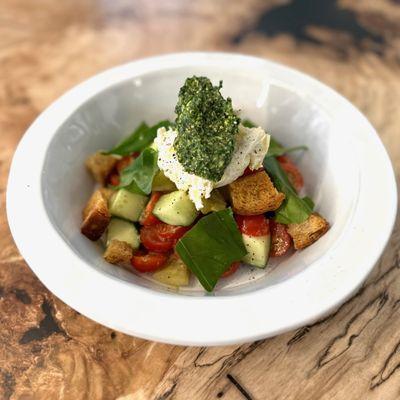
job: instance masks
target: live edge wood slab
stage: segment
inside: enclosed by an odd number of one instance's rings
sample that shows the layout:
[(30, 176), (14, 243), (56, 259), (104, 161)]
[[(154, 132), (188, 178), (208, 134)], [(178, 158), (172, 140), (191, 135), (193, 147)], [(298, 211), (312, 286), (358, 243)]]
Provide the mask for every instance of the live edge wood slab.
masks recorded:
[[(118, 399), (122, 400), (173, 399), (300, 399), (387, 400), (400, 398), (400, 226), (397, 222), (391, 241), (365, 285), (349, 300), (329, 316), (313, 324), (277, 337), (244, 345), (213, 348), (187, 348), (156, 343), (123, 335), (94, 323), (62, 303), (41, 284), (17, 251), (7, 225), (5, 209), (5, 195), (9, 166), (16, 146), (26, 128), (47, 105), (69, 88), (93, 74), (112, 66), (141, 57), (169, 52), (189, 50), (221, 50), (247, 53), (269, 58), (293, 66), (322, 80), (346, 96), (366, 114), (379, 133), (391, 156), (398, 179), (400, 171), (400, 4), (398, 0), (298, 0), (200, 1), (76, 0), (65, 1), (47, 0), (1, 0), (0, 5), (0, 399)], [(263, 308), (275, 305), (260, 304), (260, 314)]]

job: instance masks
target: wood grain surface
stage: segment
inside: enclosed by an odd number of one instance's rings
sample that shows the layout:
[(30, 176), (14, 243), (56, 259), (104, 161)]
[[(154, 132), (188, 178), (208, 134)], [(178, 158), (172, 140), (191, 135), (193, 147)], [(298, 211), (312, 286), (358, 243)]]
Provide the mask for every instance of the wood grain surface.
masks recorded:
[(19, 254), (10, 235), (5, 212), (5, 194), (9, 167), (14, 150), (25, 130), (37, 115), (64, 91), (93, 74), (112, 66), (144, 56), (183, 50), (221, 50), (247, 53), (269, 58), (293, 66), (322, 80), (346, 96), (366, 114), (378, 131), (391, 156), (398, 180), (400, 168), (400, 2), (395, 0), (268, 0), (235, 1), (231, 0), (141, 0), (1, 0), (0, 5), (0, 399), (118, 399), (122, 400), (173, 399), (270, 399), (341, 400), (366, 399), (387, 400), (400, 399), (400, 225), (398, 220), (390, 244), (362, 289), (330, 316), (313, 324), (277, 337), (240, 346), (209, 348), (188, 348), (155, 343), (127, 336), (98, 325), (69, 308), (44, 288)]

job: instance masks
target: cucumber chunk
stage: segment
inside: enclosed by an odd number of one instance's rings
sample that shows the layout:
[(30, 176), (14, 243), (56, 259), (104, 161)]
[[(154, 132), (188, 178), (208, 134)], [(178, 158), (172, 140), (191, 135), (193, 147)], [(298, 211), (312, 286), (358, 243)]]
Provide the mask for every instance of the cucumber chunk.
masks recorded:
[(156, 191), (167, 192), (176, 191), (177, 189), (174, 183), (166, 177), (162, 171), (160, 169), (154, 177), (152, 184), (152, 191)]
[(117, 240), (122, 242), (126, 242), (128, 244), (134, 249), (138, 249), (140, 244), (140, 238), (136, 228), (133, 224), (127, 221), (117, 218), (112, 218), (108, 227), (107, 236), (107, 247), (112, 240)]
[(120, 189), (112, 195), (110, 199), (109, 206), (109, 210), (111, 215), (123, 218), (134, 222), (138, 221), (141, 214), (148, 200), (149, 199), (145, 196), (133, 193), (132, 193), (125, 189)]
[(171, 257), (171, 258), (167, 265), (163, 268), (153, 273), (153, 278), (158, 281), (165, 284), (178, 287), (181, 286), (186, 286), (189, 284), (190, 272), (186, 265), (183, 262), (183, 261), (176, 257)]
[(248, 254), (242, 258), (242, 262), (255, 266), (259, 268), (265, 268), (267, 264), (269, 256), (271, 240), (271, 235), (255, 237), (243, 234), (242, 233), (243, 241), (248, 252)]
[(211, 212), (221, 211), (222, 210), (226, 208), (226, 203), (220, 192), (216, 189), (211, 192), (211, 196), (207, 199), (203, 199), (203, 206), (200, 210), (202, 214), (207, 214)]
[(196, 218), (198, 214), (194, 204), (190, 199), (187, 193), (182, 191), (175, 191), (161, 196), (153, 210), (153, 214), (163, 222), (171, 225), (188, 226), (192, 224)]

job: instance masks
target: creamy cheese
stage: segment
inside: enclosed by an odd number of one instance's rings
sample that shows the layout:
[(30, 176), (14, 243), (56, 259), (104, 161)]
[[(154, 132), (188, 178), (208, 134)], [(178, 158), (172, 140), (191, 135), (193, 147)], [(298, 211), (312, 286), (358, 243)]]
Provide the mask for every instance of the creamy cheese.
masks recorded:
[(167, 131), (164, 127), (158, 129), (155, 141), (155, 145), (158, 150), (158, 166), (170, 180), (174, 182), (178, 189), (188, 192), (190, 198), (194, 203), (197, 209), (202, 208), (203, 204), (202, 199), (210, 197), (211, 192), (214, 188), (224, 186), (232, 182), (242, 175), (244, 171), (248, 166), (252, 170), (260, 168), (269, 146), (270, 136), (261, 128), (249, 128), (239, 125), (239, 131), (236, 138), (235, 149), (233, 153), (231, 161), (226, 168), (224, 174), (219, 182), (214, 182), (187, 172), (179, 162), (174, 147), (174, 142), (178, 133), (170, 127)]
[(236, 138), (235, 149), (231, 161), (228, 165), (220, 181), (214, 187), (222, 187), (234, 181), (242, 175), (244, 171), (249, 165), (250, 170), (255, 170), (261, 168), (265, 156), (268, 150), (270, 141), (270, 136), (261, 127), (249, 128), (239, 124), (239, 131)]

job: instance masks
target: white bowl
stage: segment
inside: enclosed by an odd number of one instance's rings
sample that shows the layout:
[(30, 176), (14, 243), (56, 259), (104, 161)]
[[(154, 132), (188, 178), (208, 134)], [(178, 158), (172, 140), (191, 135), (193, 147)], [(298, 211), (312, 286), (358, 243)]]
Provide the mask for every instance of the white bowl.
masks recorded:
[[(363, 115), (344, 98), (320, 82), (292, 69), (261, 59), (240, 55), (213, 53), (183, 53), (141, 60), (108, 70), (75, 87), (55, 102), (37, 118), (20, 142), (12, 163), (7, 194), (7, 210), (10, 227), (18, 248), (32, 269), (46, 286), (64, 302), (95, 321), (128, 334), (169, 343), (191, 345), (219, 345), (249, 341), (267, 337), (307, 324), (334, 309), (361, 285), (382, 252), (393, 227), (397, 205), (396, 185), (392, 168), (386, 152), (374, 129)], [(130, 274), (103, 261), (101, 246), (86, 239), (79, 230), (82, 207), (93, 189), (93, 183), (84, 168), (84, 160), (92, 152), (110, 147), (143, 120), (153, 123), (161, 119), (172, 118), (179, 88), (187, 76), (206, 75), (216, 82), (222, 78), (224, 94), (232, 97), (234, 106), (242, 111), (242, 115), (255, 120), (286, 145), (307, 144), (309, 151), (298, 155), (296, 160), (304, 174), (307, 192), (315, 201), (317, 210), (329, 220), (332, 228), (317, 243), (280, 261), (263, 272), (242, 268), (242, 273), (222, 282), (212, 294), (206, 294), (196, 284), (178, 293), (169, 291), (142, 275)]]

